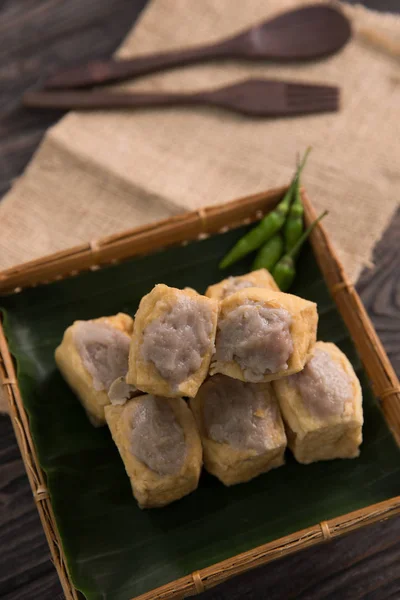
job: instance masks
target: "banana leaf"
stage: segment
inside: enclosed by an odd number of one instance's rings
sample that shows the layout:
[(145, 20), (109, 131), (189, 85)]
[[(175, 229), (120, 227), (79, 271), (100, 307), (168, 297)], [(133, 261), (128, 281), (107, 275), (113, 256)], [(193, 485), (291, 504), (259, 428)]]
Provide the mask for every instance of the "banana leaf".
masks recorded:
[[(320, 316), (319, 339), (335, 342), (347, 354), (362, 382), (365, 414), (364, 440), (359, 458), (304, 465), (297, 464), (288, 452), (286, 465), (245, 484), (227, 488), (204, 471), (197, 491), (183, 499), (159, 510), (140, 510), (134, 500), (124, 468), (107, 428), (96, 429), (91, 426), (76, 398), (57, 371), (53, 355), (66, 327), (77, 319), (89, 319), (122, 311), (134, 315), (141, 297), (160, 281), (176, 287), (191, 286), (202, 293), (208, 285), (222, 279), (217, 264), (246, 228), (240, 229), (92, 272), (2, 298), (6, 335), (18, 368), (18, 379), (40, 463), (47, 476), (48, 486), (71, 577), (75, 586), (90, 600), (126, 600), (256, 546), (324, 520), (388, 499), (400, 493), (400, 452), (390, 432), (369, 384), (346, 328), (329, 294), (310, 247), (305, 247), (298, 264), (298, 273), (291, 292), (317, 302)], [(252, 256), (231, 269), (230, 274), (241, 274), (250, 270)]]

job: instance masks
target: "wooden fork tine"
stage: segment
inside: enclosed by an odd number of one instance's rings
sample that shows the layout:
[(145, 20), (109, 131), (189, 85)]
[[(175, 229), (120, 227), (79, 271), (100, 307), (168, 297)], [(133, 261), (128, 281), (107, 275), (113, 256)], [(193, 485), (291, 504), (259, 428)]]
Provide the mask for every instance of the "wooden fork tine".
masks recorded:
[(293, 96), (287, 96), (287, 102), (292, 105), (313, 104), (325, 103), (330, 104), (339, 104), (339, 96), (322, 96), (310, 95), (308, 96), (299, 97)]
[(327, 107), (326, 110), (334, 110), (338, 108), (339, 100), (339, 90), (337, 87), (329, 86), (307, 86), (299, 84), (287, 84), (286, 93), (288, 105), (292, 107), (301, 108), (303, 105), (313, 107)]
[(293, 96), (295, 97), (288, 96), (288, 102), (295, 104), (304, 104), (327, 103), (338, 103), (339, 99), (338, 95), (333, 95), (321, 96), (310, 94), (309, 96), (305, 96), (299, 97)]
[(287, 106), (289, 111), (294, 114), (298, 113), (298, 114), (310, 112), (310, 113), (319, 112), (334, 112), (338, 110), (339, 106), (337, 99), (333, 99), (313, 100), (308, 99), (298, 103), (293, 103), (289, 101)]
[(287, 105), (289, 110), (293, 113), (300, 112), (333, 112), (339, 110), (339, 89), (332, 86), (309, 86), (302, 84), (288, 84), (286, 90)]
[(305, 93), (314, 92), (312, 93), (325, 92), (330, 92), (335, 93), (340, 89), (336, 86), (324, 85), (300, 83), (287, 83), (287, 88), (300, 93), (304, 91)]
[(339, 88), (330, 86), (309, 86), (293, 84), (287, 84), (287, 91), (288, 95), (295, 97), (307, 97), (311, 96), (316, 97), (337, 97), (339, 93)]
[(290, 107), (298, 107), (307, 106), (305, 107), (312, 106), (310, 107), (317, 106), (326, 106), (339, 107), (339, 99), (334, 97), (328, 97), (324, 98), (312, 97), (311, 96), (306, 98), (298, 99), (287, 98), (287, 105)]

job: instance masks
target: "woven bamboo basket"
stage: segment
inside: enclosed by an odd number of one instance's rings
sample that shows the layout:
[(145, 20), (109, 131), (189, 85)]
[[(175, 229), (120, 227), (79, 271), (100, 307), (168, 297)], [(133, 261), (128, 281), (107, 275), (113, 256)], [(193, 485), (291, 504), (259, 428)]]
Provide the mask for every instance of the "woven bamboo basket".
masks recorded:
[[(206, 208), (78, 246), (7, 270), (0, 273), (0, 295), (18, 293), (27, 287), (42, 285), (56, 280), (72, 277), (85, 270), (95, 270), (133, 257), (229, 230), (257, 220), (274, 207), (284, 192), (282, 188), (236, 200), (226, 204)], [(390, 499), (301, 530), (200, 570), (139, 596), (136, 600), (171, 600), (191, 596), (217, 585), (234, 576), (305, 548), (331, 540), (367, 525), (400, 514), (400, 495)], [(356, 291), (348, 279), (322, 225), (318, 224), (311, 236), (312, 247), (323, 276), (355, 344), (376, 395), (380, 398), (384, 416), (396, 442), (400, 447), (400, 391), (399, 382)], [(13, 362), (2, 327), (0, 322), (0, 378), (8, 400), (12, 422), (35, 500), (49, 546), (66, 598), (77, 600), (79, 595), (70, 578), (46, 484), (45, 475), (39, 464), (17, 380)], [(303, 189), (302, 194), (307, 225), (316, 218), (316, 213)]]

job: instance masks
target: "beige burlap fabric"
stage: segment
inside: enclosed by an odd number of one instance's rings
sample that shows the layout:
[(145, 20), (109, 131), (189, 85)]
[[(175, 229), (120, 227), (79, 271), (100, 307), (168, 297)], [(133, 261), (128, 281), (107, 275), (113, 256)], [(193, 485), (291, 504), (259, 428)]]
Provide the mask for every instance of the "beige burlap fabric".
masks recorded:
[[(342, 109), (339, 113), (284, 120), (255, 120), (216, 110), (195, 108), (145, 111), (70, 113), (49, 131), (26, 171), (0, 204), (0, 269), (82, 242), (190, 209), (221, 202), (287, 183), (293, 171), (296, 155), (310, 145), (314, 148), (303, 180), (318, 210), (328, 208), (330, 212), (326, 225), (350, 277), (354, 279), (369, 260), (374, 243), (381, 235), (398, 203), (400, 175), (400, 18), (371, 12), (359, 7), (345, 7), (355, 30), (354, 40), (337, 55), (322, 61), (303, 65), (251, 64), (232, 61), (194, 66), (148, 77), (123, 86), (133, 89), (166, 90), (192, 90), (216, 86), (251, 76), (277, 77), (336, 84), (342, 88)], [(176, 0), (172, 2), (153, 0), (118, 53), (124, 57), (217, 40), (300, 3), (292, 0), (247, 0), (243, 2), (228, 0)]]

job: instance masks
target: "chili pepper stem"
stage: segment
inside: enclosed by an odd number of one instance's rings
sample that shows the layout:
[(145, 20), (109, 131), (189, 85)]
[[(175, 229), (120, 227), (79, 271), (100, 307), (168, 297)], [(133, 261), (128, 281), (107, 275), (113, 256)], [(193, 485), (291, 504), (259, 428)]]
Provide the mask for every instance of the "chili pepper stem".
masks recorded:
[(290, 251), (286, 253), (285, 258), (289, 257), (293, 259), (296, 257), (302, 246), (315, 226), (328, 214), (328, 210), (325, 210), (314, 222), (310, 224), (310, 225), (302, 235), (297, 242)]
[(284, 202), (289, 200), (289, 205), (292, 198), (293, 193), (295, 190), (297, 183), (304, 168), (309, 154), (312, 149), (310, 145), (306, 150), (303, 158), (297, 168), (289, 188), (284, 198), (280, 204), (277, 208)]
[(300, 173), (302, 169), (303, 169), (308, 157), (309, 153), (311, 152), (312, 148), (311, 146), (308, 146), (306, 150), (302, 160), (300, 164)]
[(304, 230), (303, 219), (304, 208), (303, 208), (300, 190), (300, 174), (305, 165), (306, 161), (311, 150), (311, 147), (308, 147), (302, 159), (297, 158), (297, 170), (299, 171), (299, 175), (296, 180), (293, 195), (293, 201), (290, 207), (289, 212), (284, 227), (284, 235), (286, 252), (290, 251), (291, 249), (296, 243), (301, 236)]
[(280, 211), (283, 209), (286, 215), (293, 198), (293, 195), (296, 189), (301, 173), (304, 168), (308, 155), (311, 150), (311, 147), (308, 147), (300, 164), (298, 164), (297, 168), (290, 185), (286, 193), (284, 198), (278, 205), (275, 209)]

